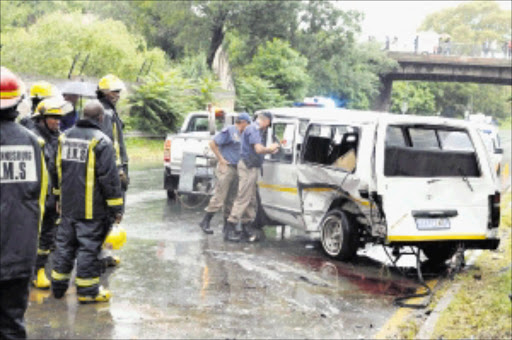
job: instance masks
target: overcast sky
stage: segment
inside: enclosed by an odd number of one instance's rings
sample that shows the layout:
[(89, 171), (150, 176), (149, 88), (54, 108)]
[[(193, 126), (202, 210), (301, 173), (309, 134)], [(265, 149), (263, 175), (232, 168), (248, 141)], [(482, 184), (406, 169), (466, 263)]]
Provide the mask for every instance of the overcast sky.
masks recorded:
[[(351, 9), (360, 11), (365, 13), (365, 18), (362, 24), (362, 34), (359, 40), (367, 40), (370, 35), (376, 37), (377, 40), (384, 41), (386, 36), (413, 36), (425, 17), (429, 14), (446, 8), (455, 7), (465, 1), (416, 1), (337, 1), (336, 4), (339, 8), (348, 10)], [(498, 1), (500, 5), (503, 9), (511, 10), (511, 1)]]

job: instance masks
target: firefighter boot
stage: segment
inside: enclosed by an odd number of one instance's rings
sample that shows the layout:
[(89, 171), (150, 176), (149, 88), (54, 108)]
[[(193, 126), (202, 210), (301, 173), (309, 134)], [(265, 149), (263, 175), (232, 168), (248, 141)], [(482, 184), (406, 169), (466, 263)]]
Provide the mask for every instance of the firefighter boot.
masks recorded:
[(210, 226), (210, 223), (214, 215), (215, 214), (211, 212), (207, 212), (204, 217), (200, 224), (200, 226), (204, 233), (209, 234), (213, 234), (213, 231)]
[(237, 231), (236, 229), (236, 225), (235, 224), (228, 221), (225, 228), (224, 240), (226, 241), (233, 242), (238, 242), (241, 240), (240, 235)]
[(92, 303), (104, 302), (108, 302), (109, 301), (111, 297), (111, 293), (110, 291), (105, 289), (101, 286), (100, 285), (98, 293), (96, 296), (82, 295), (78, 295), (78, 301), (83, 304)]
[(37, 274), (32, 282), (35, 288), (42, 289), (49, 289), (50, 287), (50, 282), (46, 276), (44, 268), (41, 268), (37, 270)]

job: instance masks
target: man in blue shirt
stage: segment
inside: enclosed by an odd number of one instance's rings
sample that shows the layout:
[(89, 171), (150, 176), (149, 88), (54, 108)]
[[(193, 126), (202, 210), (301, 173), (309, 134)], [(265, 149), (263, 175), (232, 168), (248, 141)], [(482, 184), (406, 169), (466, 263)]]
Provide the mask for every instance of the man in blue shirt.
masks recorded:
[(241, 221), (244, 234), (249, 242), (253, 242), (257, 240), (256, 236), (248, 231), (248, 226), (253, 222), (256, 217), (257, 207), (257, 186), (258, 174), (263, 163), (265, 154), (277, 153), (280, 144), (273, 143), (269, 147), (265, 147), (262, 137), (267, 128), (271, 126), (272, 117), (269, 112), (263, 112), (258, 117), (257, 121), (246, 128), (241, 139), (241, 159), (238, 165), (238, 173), (239, 179), (238, 192), (226, 226), (226, 240), (235, 242), (240, 240), (240, 235), (236, 234), (235, 227)]
[(250, 116), (246, 113), (241, 113), (237, 118), (235, 126), (228, 126), (218, 133), (209, 144), (218, 161), (216, 172), (217, 183), (215, 187), (214, 194), (205, 210), (206, 213), (200, 225), (203, 231), (207, 234), (214, 234), (210, 226), (210, 222), (216, 212), (224, 206), (224, 219), (225, 225), (231, 211), (238, 187), (238, 178), (237, 167), (240, 157), (240, 142), (241, 136), (246, 127), (250, 124)]

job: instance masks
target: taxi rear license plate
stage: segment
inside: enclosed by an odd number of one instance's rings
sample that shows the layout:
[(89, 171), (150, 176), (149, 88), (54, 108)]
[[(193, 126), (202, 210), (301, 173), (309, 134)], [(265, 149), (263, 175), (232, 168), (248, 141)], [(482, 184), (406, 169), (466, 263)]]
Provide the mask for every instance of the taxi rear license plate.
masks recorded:
[(445, 218), (416, 218), (416, 223), (418, 231), (419, 230), (431, 230), (450, 229), (450, 223), (449, 219)]

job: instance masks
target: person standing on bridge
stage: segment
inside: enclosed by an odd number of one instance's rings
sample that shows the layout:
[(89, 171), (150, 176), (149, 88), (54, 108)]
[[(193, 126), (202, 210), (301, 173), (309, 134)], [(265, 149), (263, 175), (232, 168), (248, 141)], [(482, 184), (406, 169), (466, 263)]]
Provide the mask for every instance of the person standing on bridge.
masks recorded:
[(263, 136), (270, 125), (271, 127), (272, 115), (268, 112), (263, 112), (258, 117), (257, 121), (247, 127), (242, 134), (241, 143), (241, 159), (237, 166), (239, 178), (238, 192), (226, 226), (226, 240), (236, 242), (241, 240), (240, 236), (236, 231), (236, 225), (240, 222), (242, 223), (243, 235), (249, 242), (253, 242), (257, 241), (257, 236), (252, 232), (251, 224), (255, 221), (257, 210), (257, 181), (264, 159), (264, 154), (272, 154), (277, 152), (280, 144), (274, 143), (267, 147), (264, 146)]
[(99, 256), (103, 243), (114, 222), (119, 224), (122, 219), (123, 199), (118, 171), (116, 167), (115, 152), (111, 140), (101, 130), (104, 113), (103, 105), (97, 99), (86, 104), (83, 113), (84, 119), (78, 121), (76, 125), (60, 136), (56, 161), (56, 166), (58, 177), (56, 190), (61, 192), (61, 223), (57, 232), (54, 266), (52, 273), (52, 290), (55, 298), (62, 298), (67, 290), (75, 260), (77, 261), (77, 273), (75, 281), (79, 303), (109, 302), (111, 294), (99, 285), (102, 268)]
[(0, 74), (0, 224), (0, 339), (6, 339), (27, 338), (24, 322), (24, 315), (28, 305), (29, 283), (33, 273), (35, 263), (39, 229), (43, 220), (48, 178), (45, 161), (42, 149), (45, 142), (27, 129), (14, 122), (18, 114), (17, 108), (22, 99), (21, 81), (7, 68), (1, 67)]
[(218, 162), (215, 175), (217, 180), (213, 196), (210, 200), (208, 205), (205, 209), (206, 213), (200, 225), (201, 229), (207, 234), (213, 234), (213, 230), (211, 230), (210, 223), (215, 213), (224, 207), (224, 230), (226, 229), (227, 219), (230, 215), (233, 204), (236, 197), (238, 186), (238, 176), (237, 167), (240, 157), (240, 142), (241, 136), (245, 129), (251, 123), (250, 116), (246, 113), (241, 113), (237, 118), (235, 126), (228, 126), (216, 135), (209, 145), (216, 157)]

